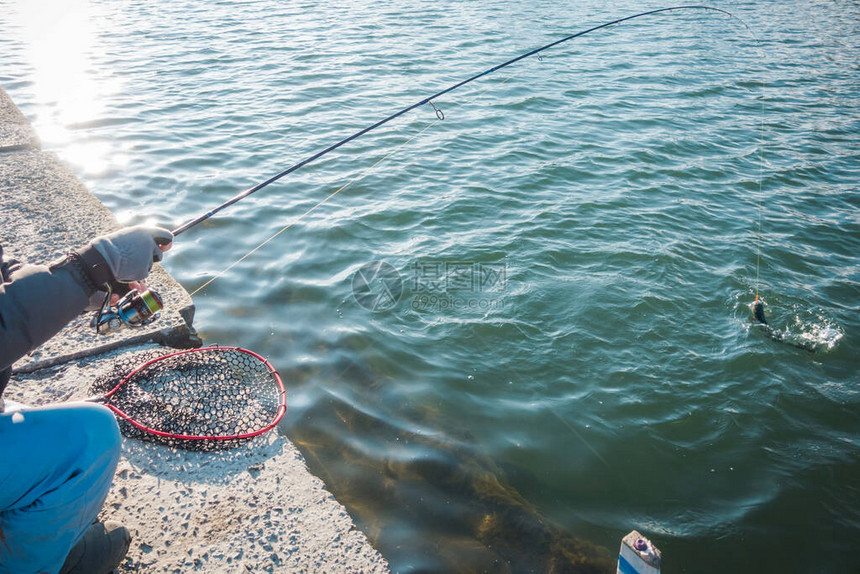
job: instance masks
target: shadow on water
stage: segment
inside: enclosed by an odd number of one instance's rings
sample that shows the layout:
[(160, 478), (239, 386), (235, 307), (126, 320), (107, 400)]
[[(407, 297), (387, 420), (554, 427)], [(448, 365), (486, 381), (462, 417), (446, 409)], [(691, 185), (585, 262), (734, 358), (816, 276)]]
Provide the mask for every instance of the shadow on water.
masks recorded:
[[(312, 471), (323, 479), (337, 498), (349, 508), (361, 527), (390, 562), (395, 572), (488, 572), (605, 573), (615, 569), (609, 550), (575, 537), (548, 520), (512, 486), (504, 470), (488, 458), (469, 449), (466, 433), (445, 426), (432, 406), (409, 408), (409, 423), (400, 424), (396, 415), (380, 412), (378, 393), (384, 393), (384, 374), (377, 375), (365, 365), (346, 358), (333, 365), (306, 374), (304, 385), (316, 385), (322, 382), (330, 389), (349, 388), (354, 399), (347, 400), (335, 391), (319, 391), (326, 396), (294, 410), (288, 422), (288, 433), (306, 458)], [(420, 523), (425, 536), (417, 543), (413, 525)], [(351, 441), (343, 436), (361, 437)]]

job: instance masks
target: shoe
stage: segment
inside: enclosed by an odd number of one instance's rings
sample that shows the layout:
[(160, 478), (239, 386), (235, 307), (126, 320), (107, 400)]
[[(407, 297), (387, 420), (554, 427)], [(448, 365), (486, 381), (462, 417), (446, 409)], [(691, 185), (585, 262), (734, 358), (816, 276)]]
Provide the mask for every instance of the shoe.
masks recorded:
[(131, 536), (128, 530), (118, 522), (108, 521), (93, 523), (81, 539), (71, 550), (59, 574), (108, 574), (118, 567), (125, 557), (130, 546)]

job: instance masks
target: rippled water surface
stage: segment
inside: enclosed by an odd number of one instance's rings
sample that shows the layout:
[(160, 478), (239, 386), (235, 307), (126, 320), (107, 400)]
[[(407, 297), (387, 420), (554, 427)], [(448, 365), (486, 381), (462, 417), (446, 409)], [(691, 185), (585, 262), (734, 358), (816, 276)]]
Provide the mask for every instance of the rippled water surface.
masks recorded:
[[(192, 292), (280, 229), (291, 227), (196, 294), (197, 326), (206, 341), (246, 346), (268, 356), (288, 381), (290, 409), (283, 428), (398, 572), (564, 572), (582, 557), (598, 571), (609, 571), (620, 538), (634, 527), (649, 535), (664, 552), (664, 572), (847, 572), (860, 570), (860, 398), (858, 373), (860, 116), (860, 5), (852, 1), (719, 2), (747, 22), (761, 44), (738, 22), (716, 12), (686, 11), (643, 18), (582, 37), (474, 82), (435, 101), (445, 120), (426, 105), (324, 157), (179, 237), (165, 267)], [(481, 70), (571, 33), (658, 5), (550, 2), (353, 2), (343, 5), (257, 1), (43, 2), (5, 1), (0, 19), (0, 81), (40, 132), (44, 148), (57, 152), (123, 222), (152, 221), (173, 227), (367, 125)], [(749, 306), (757, 290), (765, 301), (770, 322), (789, 342), (815, 348), (815, 353), (772, 341), (750, 318)], [(303, 212), (350, 184), (309, 214)]]

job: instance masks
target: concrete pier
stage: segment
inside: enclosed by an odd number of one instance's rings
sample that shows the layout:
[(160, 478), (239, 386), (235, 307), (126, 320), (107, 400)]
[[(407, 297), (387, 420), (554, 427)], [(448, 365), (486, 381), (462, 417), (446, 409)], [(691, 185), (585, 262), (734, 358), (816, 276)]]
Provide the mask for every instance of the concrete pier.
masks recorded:
[[(309, 471), (296, 447), (276, 430), (233, 450), (213, 453), (188, 452), (124, 438), (122, 459), (101, 518), (121, 521), (132, 531), (133, 543), (121, 572), (389, 572), (388, 564), (356, 527), (346, 510)], [(38, 136), (4, 90), (0, 87), (0, 241), (6, 255), (28, 263), (44, 264), (88, 242), (93, 237), (120, 227), (113, 216), (54, 154), (41, 151)], [(56, 337), (14, 365), (12, 379), (3, 397), (33, 406), (86, 398), (91, 380), (108, 370), (117, 358), (152, 348), (200, 346), (192, 325), (194, 310), (190, 295), (157, 264), (147, 283), (161, 294), (166, 304), (161, 318), (147, 328), (122, 330), (107, 336), (96, 335), (86, 315), (72, 322)], [(25, 465), (27, 461), (6, 461)]]

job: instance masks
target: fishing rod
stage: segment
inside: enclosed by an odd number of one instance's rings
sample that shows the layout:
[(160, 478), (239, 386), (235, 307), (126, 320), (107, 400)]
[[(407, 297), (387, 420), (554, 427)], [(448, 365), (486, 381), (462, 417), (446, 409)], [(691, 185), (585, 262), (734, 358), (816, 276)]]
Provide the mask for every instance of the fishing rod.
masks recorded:
[(222, 210), (260, 190), (348, 143), (421, 106), (430, 104), (441, 121), (445, 118), (444, 113), (433, 104), (434, 100), (463, 86), (536, 54), (592, 32), (638, 18), (671, 11), (690, 10), (704, 10), (722, 13), (739, 21), (749, 30), (745, 22), (726, 10), (704, 5), (682, 5), (652, 10), (610, 21), (570, 35), (529, 51), (441, 90), (434, 94), (402, 109), (300, 161), (271, 177), (243, 191), (209, 211), (181, 225), (172, 231), (173, 235), (177, 236), (208, 219)]
[[(700, 10), (718, 12), (738, 21), (755, 37), (751, 29), (743, 20), (726, 10), (704, 5), (681, 5), (646, 11), (600, 24), (533, 49), (451, 85), (370, 125), (298, 162), (263, 181), (241, 192), (207, 212), (184, 223), (172, 231), (175, 237), (203, 222), (230, 206), (352, 141), (419, 107), (430, 104), (439, 120), (445, 120), (444, 113), (434, 104), (434, 100), (461, 87), (516, 63), (524, 59), (590, 33), (628, 21), (644, 17), (673, 11), (690, 10)], [(98, 333), (107, 333), (122, 326), (137, 327), (147, 325), (159, 317), (159, 312), (163, 307), (160, 297), (151, 289), (141, 294), (132, 290), (114, 306), (107, 304), (110, 292), (92, 322)], [(340, 191), (342, 187), (308, 210), (306, 214), (320, 206)], [(210, 283), (212, 279), (194, 293)], [(279, 231), (276, 236), (290, 226)], [(270, 241), (274, 236), (263, 243)]]

